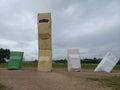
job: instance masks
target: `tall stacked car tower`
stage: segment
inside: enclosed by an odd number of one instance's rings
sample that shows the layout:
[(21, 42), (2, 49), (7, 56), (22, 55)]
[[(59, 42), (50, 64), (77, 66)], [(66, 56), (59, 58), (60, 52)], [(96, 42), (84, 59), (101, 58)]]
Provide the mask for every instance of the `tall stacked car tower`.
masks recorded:
[(52, 69), (52, 44), (51, 29), (51, 13), (39, 13), (38, 16), (38, 43), (39, 51), (38, 60), (39, 58), (38, 63), (38, 71), (51, 71)]

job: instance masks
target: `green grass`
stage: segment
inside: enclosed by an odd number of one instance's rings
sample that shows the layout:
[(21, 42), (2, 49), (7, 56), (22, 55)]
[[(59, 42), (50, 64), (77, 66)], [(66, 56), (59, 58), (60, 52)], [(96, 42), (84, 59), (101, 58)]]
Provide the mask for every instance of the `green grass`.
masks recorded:
[[(31, 67), (36, 68), (38, 64), (36, 63), (38, 62), (24, 62), (23, 65), (23, 67)], [(53, 68), (67, 68), (67, 64), (59, 63), (54, 63), (52, 64)]]
[(99, 78), (101, 77), (97, 78), (87, 78), (88, 80), (100, 82), (101, 84), (115, 89), (116, 90), (120, 90), (120, 77), (116, 76), (112, 76), (114, 77), (105, 77)]
[(116, 70), (120, 70), (120, 64), (118, 65), (117, 65), (112, 69)]
[(0, 68), (6, 68), (7, 67), (7, 63), (0, 63)]
[(0, 90), (6, 89), (5, 88), (5, 87), (1, 82), (0, 84)]
[[(81, 64), (82, 69), (90, 69), (94, 70), (97, 66), (97, 64)], [(61, 63), (53, 63), (53, 69), (54, 67), (57, 68), (67, 68), (67, 64)]]
[[(81, 65), (82, 69), (89, 69), (94, 70), (97, 66), (99, 64), (84, 64), (82, 63)], [(23, 67), (35, 67), (36, 69), (37, 65), (37, 62), (23, 62)], [(52, 64), (53, 68), (67, 68), (67, 64), (61, 63), (54, 63)], [(7, 63), (0, 63), (0, 68), (7, 68)], [(120, 65), (116, 65), (113, 70), (120, 70)]]
[(94, 70), (97, 66), (97, 64), (81, 64), (82, 69), (90, 69)]
[(37, 64), (39, 63), (35, 62), (23, 62), (23, 67), (34, 67), (32, 68), (37, 67)]
[(67, 64), (61, 63), (54, 63), (52, 64), (53, 68), (67, 68)]

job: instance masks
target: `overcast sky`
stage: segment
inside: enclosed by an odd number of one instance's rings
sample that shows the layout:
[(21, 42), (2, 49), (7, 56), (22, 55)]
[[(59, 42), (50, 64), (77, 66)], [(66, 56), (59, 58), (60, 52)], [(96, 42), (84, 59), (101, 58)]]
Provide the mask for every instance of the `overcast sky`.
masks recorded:
[(100, 58), (104, 56), (108, 51), (110, 51), (117, 56), (120, 57), (120, 0), (0, 0), (0, 48), (6, 48), (12, 50), (19, 51), (17, 50), (24, 51), (24, 55), (27, 60), (31, 60), (37, 58), (38, 56), (38, 37), (37, 18), (37, 14), (40, 13), (51, 12), (52, 16), (52, 41), (53, 59), (62, 59), (66, 58), (67, 50), (67, 48), (79, 48), (80, 50), (80, 54), (81, 58), (93, 58), (95, 57)]

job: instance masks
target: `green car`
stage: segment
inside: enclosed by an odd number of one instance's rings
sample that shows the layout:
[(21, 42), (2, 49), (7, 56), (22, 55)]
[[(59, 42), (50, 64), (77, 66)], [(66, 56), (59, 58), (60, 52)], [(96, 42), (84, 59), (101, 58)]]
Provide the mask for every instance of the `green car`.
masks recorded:
[(24, 52), (12, 51), (10, 53), (10, 60), (8, 64), (8, 69), (11, 70), (20, 70), (22, 67), (22, 61)]

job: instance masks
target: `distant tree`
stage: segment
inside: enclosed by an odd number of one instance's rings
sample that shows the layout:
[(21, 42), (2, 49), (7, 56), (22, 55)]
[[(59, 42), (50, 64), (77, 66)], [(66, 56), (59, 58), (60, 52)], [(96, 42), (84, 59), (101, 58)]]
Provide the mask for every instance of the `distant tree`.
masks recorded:
[(38, 60), (36, 59), (33, 61), (36, 63), (38, 63)]
[(7, 49), (0, 48), (0, 62), (5, 62), (5, 58), (8, 59), (9, 59), (10, 55), (10, 51), (11, 50)]
[(90, 63), (93, 64), (98, 63), (103, 59), (99, 58), (98, 59), (95, 57), (92, 59), (89, 58), (81, 59), (81, 63)]
[(120, 58), (118, 62), (117, 64), (120, 64)]
[(93, 60), (97, 60), (96, 56), (95, 58), (94, 56)]
[(59, 60), (54, 60), (55, 63), (60, 63), (67, 64), (67, 60), (65, 59), (61, 59)]

